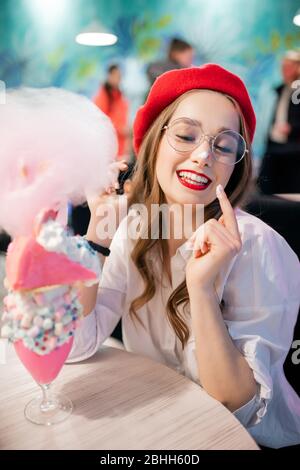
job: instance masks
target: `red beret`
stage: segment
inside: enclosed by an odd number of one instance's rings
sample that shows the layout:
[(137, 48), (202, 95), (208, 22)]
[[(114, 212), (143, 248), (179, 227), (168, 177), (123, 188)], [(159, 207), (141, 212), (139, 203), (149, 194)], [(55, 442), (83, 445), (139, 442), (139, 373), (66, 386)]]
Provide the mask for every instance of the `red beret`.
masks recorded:
[(235, 99), (239, 104), (247, 125), (251, 140), (252, 142), (254, 136), (256, 121), (255, 115), (248, 92), (242, 80), (236, 75), (216, 64), (206, 64), (199, 67), (171, 70), (159, 76), (155, 81), (151, 89), (144, 105), (140, 107), (136, 115), (133, 127), (134, 141), (134, 147), (136, 154), (148, 129), (161, 112), (178, 97), (189, 90), (198, 89), (208, 89), (225, 93)]

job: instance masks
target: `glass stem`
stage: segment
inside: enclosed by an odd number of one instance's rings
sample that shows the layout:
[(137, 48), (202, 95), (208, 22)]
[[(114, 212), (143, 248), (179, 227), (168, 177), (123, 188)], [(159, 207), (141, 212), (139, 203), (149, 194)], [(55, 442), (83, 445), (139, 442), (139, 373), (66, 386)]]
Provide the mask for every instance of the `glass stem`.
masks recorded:
[(53, 409), (54, 404), (51, 397), (51, 393), (50, 386), (51, 388), (51, 383), (47, 384), (39, 384), (40, 388), (41, 386), (43, 396), (42, 397), (42, 401), (40, 405), (41, 411), (46, 412), (52, 409)]

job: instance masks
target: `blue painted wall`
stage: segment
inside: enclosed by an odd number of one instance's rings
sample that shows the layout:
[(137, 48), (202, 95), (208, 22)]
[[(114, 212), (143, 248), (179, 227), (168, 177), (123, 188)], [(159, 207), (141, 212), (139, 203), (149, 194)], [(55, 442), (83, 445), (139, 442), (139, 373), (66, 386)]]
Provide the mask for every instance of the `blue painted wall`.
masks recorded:
[[(147, 85), (145, 70), (147, 63), (163, 56), (170, 38), (175, 35), (181, 36), (192, 43), (196, 49), (195, 65), (205, 62), (217, 62), (237, 73), (246, 81), (257, 112), (258, 126), (255, 142), (255, 153), (258, 158), (263, 151), (263, 145), (271, 114), (274, 96), (271, 88), (280, 82), (280, 58), (286, 49), (300, 47), (300, 29), (293, 25), (292, 18), (300, 5), (300, 1), (292, 0), (151, 0), (0, 0), (0, 78), (9, 87), (24, 84), (31, 86), (60, 86), (92, 97), (96, 90), (103, 77), (106, 67), (109, 62), (121, 62), (124, 74), (123, 87), (131, 102), (132, 116), (143, 98)], [(85, 47), (75, 43), (74, 38), (77, 33), (95, 19), (99, 20), (119, 36), (117, 45), (104, 48)]]

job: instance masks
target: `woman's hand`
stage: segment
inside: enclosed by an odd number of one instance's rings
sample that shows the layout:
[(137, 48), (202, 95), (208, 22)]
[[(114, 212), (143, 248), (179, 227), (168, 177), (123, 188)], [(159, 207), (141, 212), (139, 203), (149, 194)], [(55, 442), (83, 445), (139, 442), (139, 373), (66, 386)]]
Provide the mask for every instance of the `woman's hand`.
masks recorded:
[(186, 277), (187, 287), (189, 291), (194, 288), (204, 290), (208, 292), (214, 292), (214, 284), (219, 271), (227, 264), (228, 264), (241, 248), (242, 243), (235, 214), (233, 209), (222, 186), (220, 184), (217, 189), (217, 194), (223, 214), (218, 221), (214, 219), (209, 220), (196, 230), (190, 239), (191, 250), (193, 248), (193, 255), (189, 260), (186, 267)]
[(128, 169), (128, 165), (125, 160), (115, 162), (110, 165), (109, 173), (110, 180), (110, 184), (103, 193), (96, 197), (92, 198), (88, 200), (88, 204), (91, 214), (91, 218), (96, 217), (96, 213), (98, 208), (100, 204), (105, 204), (108, 202), (112, 195), (115, 195), (116, 189), (120, 188), (119, 187), (118, 180), (119, 173)]
[(91, 214), (90, 222), (87, 233), (87, 238), (108, 248), (114, 233), (106, 237), (98, 233), (99, 224), (101, 223), (101, 219), (110, 218), (112, 224), (114, 222), (113, 218), (107, 217), (107, 214), (115, 214), (115, 232), (120, 222), (122, 217), (126, 215), (127, 201), (125, 196), (119, 196), (115, 193), (119, 186), (118, 181), (119, 172), (127, 170), (128, 166), (126, 162), (124, 161), (114, 162), (110, 168), (110, 179), (111, 183), (101, 195), (88, 200), (88, 204)]

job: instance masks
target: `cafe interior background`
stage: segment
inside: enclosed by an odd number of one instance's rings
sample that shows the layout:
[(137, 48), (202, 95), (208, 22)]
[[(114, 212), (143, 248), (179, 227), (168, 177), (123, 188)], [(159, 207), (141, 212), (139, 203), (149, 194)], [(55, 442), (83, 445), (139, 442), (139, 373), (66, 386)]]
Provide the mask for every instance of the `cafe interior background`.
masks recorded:
[[(121, 65), (123, 78), (122, 87), (130, 103), (130, 115), (132, 120), (136, 110), (144, 98), (148, 85), (145, 69), (149, 63), (164, 57), (169, 40), (173, 37), (179, 37), (192, 44), (195, 50), (194, 64), (199, 65), (206, 62), (214, 62), (230, 69), (243, 78), (251, 94), (258, 120), (254, 146), (256, 158), (260, 158), (263, 152), (266, 133), (269, 125), (274, 97), (273, 87), (280, 83), (280, 58), (285, 51), (300, 46), (300, 28), (295, 25), (292, 20), (300, 3), (294, 0), (249, 0), (246, 5), (242, 0), (166, 0), (162, 2), (158, 0), (112, 0), (108, 2), (104, 0), (1, 0), (0, 13), (0, 76), (8, 88), (23, 85), (38, 87), (53, 86), (65, 88), (91, 97), (95, 94), (109, 64), (113, 62)], [(114, 33), (118, 39), (114, 46), (90, 47), (78, 44), (75, 40), (76, 35), (83, 31), (92, 30), (93, 26)]]
[[(293, 20), (300, 6), (300, 2), (293, 0), (209, 0), (109, 0), (0, 0), (0, 76), (2, 87), (10, 88), (24, 85), (32, 87), (60, 87), (93, 98), (105, 76), (107, 68), (112, 63), (120, 64), (122, 75), (122, 90), (129, 103), (129, 121), (131, 125), (136, 111), (143, 101), (149, 86), (146, 70), (150, 63), (165, 58), (168, 45), (172, 38), (177, 37), (189, 42), (195, 48), (194, 65), (200, 65), (206, 62), (218, 63), (242, 77), (248, 88), (257, 114), (257, 129), (254, 144), (254, 159), (257, 173), (263, 158), (276, 96), (274, 88), (281, 83), (280, 63), (286, 51), (300, 49), (300, 28)], [(300, 215), (299, 188), (275, 192), (291, 193), (292, 197), (285, 199), (269, 194), (254, 195), (248, 210), (258, 214), (285, 237), (295, 251), (300, 256), (299, 236), (290, 228)], [(96, 31), (113, 33), (118, 40), (112, 45), (98, 47), (79, 44), (76, 40), (78, 33)], [(300, 392), (297, 381), (298, 367), (291, 360), (292, 349), (286, 364), (286, 372), (291, 383)], [(4, 279), (4, 254), (1, 258), (1, 278)], [(7, 245), (3, 233), (1, 249), (4, 253)], [(295, 339), (300, 338), (299, 324), (295, 333)], [(1, 294), (5, 293), (1, 281)], [(299, 164), (294, 170), (299, 173)]]

